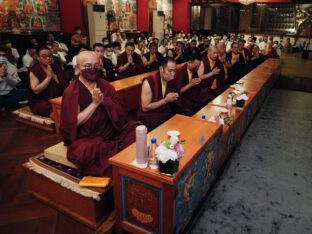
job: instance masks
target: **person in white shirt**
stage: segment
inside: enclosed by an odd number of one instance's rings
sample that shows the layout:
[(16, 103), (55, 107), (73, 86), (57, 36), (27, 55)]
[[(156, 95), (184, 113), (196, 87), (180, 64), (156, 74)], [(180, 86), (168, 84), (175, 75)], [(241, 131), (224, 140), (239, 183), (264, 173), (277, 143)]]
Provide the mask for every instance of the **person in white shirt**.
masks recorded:
[(267, 46), (268, 40), (268, 36), (266, 35), (263, 36), (263, 41), (261, 41), (258, 45), (261, 52), (262, 53)]
[[(63, 53), (61, 51), (60, 53), (59, 43), (55, 41), (54, 41), (52, 45), (52, 49), (51, 49), (53, 57), (56, 58), (57, 58), (64, 64), (68, 63), (67, 62), (65, 57)], [(62, 65), (61, 63), (60, 65)]]
[(28, 47), (27, 50), (26, 54), (24, 55), (22, 59), (23, 65), (23, 67), (19, 70), (20, 72), (27, 71), (28, 71), (28, 69), (33, 63), (34, 65), (34, 63), (37, 58), (36, 47), (32, 45)]
[(273, 46), (273, 47), (276, 51), (279, 57), (282, 55), (281, 48), (280, 50), (279, 42), (278, 41), (274, 41)]
[(59, 44), (59, 52), (61, 52), (64, 56), (65, 57), (66, 57), (69, 50), (67, 45), (65, 43), (64, 44), (60, 38), (57, 38), (56, 42)]
[(104, 45), (104, 57), (110, 60), (111, 60), (112, 63), (114, 67), (117, 65), (117, 57), (113, 50), (113, 45), (111, 44), (108, 44)]
[(0, 49), (0, 108), (9, 108), (16, 107), (20, 101), (24, 101), (27, 99), (26, 95), (26, 91), (23, 89), (16, 89), (16, 87), (19, 83), (21, 81), (18, 76), (15, 68), (14, 65), (10, 64), (6, 57), (2, 55), (6, 53)]
[(16, 60), (17, 62), (20, 58), (20, 56), (16, 48), (12, 47), (12, 43), (11, 40), (8, 39), (4, 41), (4, 45), (8, 48), (10, 48), (13, 56)]
[(166, 57), (167, 52), (168, 48), (168, 41), (167, 39), (163, 39), (160, 46), (158, 48), (158, 52), (164, 57)]

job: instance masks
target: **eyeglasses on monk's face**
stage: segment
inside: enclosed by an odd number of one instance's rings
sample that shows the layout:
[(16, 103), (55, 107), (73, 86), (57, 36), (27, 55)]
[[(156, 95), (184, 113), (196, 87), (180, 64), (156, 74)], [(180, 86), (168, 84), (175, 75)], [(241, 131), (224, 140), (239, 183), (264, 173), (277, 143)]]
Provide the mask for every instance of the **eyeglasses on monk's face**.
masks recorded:
[(85, 63), (87, 64), (79, 65), (85, 69), (100, 69), (101, 65), (98, 63), (93, 64), (89, 63)]

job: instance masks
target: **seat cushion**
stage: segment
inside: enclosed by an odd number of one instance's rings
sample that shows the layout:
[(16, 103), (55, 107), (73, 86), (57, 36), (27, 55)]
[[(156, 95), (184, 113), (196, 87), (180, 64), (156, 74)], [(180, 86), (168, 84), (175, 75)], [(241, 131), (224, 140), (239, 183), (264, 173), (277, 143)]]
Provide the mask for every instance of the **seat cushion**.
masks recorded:
[(67, 147), (63, 145), (65, 144), (62, 142), (59, 143), (44, 150), (44, 154), (45, 158), (49, 159), (72, 168), (77, 168), (74, 164), (67, 160)]
[(33, 114), (28, 106), (26, 106), (18, 109), (12, 112), (14, 114), (23, 119), (32, 121), (33, 122), (44, 125), (54, 125), (54, 121), (50, 118), (37, 115)]

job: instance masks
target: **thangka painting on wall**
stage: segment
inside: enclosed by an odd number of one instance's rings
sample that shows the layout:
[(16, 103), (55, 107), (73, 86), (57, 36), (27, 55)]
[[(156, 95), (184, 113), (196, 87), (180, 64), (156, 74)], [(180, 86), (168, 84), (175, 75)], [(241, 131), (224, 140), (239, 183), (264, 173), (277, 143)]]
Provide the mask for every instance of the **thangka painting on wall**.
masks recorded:
[(0, 32), (10, 32), (15, 33), (28, 32), (51, 31), (61, 31), (60, 13), (58, 0), (0, 0)]
[(137, 29), (137, 5), (136, 0), (106, 0), (106, 8), (109, 16), (110, 22), (110, 28), (113, 30), (118, 28), (122, 31), (136, 31)]
[(310, 37), (312, 34), (312, 4), (297, 4), (296, 7), (296, 15), (297, 31), (297, 35), (299, 36)]

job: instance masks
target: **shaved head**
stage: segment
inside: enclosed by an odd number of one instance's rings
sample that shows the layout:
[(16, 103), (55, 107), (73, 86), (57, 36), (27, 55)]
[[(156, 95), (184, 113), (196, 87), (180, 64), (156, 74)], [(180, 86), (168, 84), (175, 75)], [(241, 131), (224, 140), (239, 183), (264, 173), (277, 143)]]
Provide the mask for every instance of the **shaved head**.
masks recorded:
[(212, 52), (218, 50), (217, 46), (210, 46), (208, 52)]
[(226, 48), (225, 43), (223, 42), (219, 42), (217, 46), (218, 49), (222, 48)]
[(84, 64), (87, 61), (91, 61), (89, 60), (100, 62), (99, 55), (92, 51), (83, 51), (81, 52), (77, 55), (77, 64), (80, 65)]
[(211, 46), (208, 51), (208, 55), (210, 59), (215, 61), (217, 59), (219, 50), (218, 50), (217, 46)]

